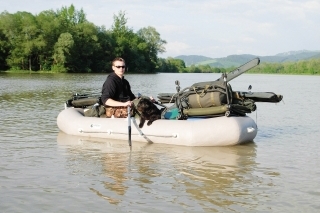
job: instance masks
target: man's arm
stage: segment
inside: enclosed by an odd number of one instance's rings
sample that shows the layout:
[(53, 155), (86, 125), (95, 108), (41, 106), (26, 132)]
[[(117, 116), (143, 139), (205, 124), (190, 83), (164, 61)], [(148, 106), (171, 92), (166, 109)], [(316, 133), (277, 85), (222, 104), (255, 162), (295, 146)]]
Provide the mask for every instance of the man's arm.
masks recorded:
[(108, 98), (105, 103), (105, 105), (110, 106), (123, 106), (125, 107), (130, 106), (132, 105), (132, 101), (122, 102), (116, 101), (110, 98)]

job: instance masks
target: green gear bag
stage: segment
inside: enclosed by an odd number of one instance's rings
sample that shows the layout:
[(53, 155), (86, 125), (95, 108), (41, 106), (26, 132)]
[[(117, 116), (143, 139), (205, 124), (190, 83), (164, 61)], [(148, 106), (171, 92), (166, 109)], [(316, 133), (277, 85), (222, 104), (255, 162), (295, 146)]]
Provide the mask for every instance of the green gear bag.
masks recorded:
[(85, 117), (104, 117), (106, 113), (106, 111), (103, 105), (100, 105), (97, 104), (89, 106), (84, 109), (84, 113)]
[(208, 93), (200, 94), (192, 94), (188, 96), (188, 103), (190, 108), (204, 108), (216, 106), (220, 106), (226, 103), (227, 103), (227, 99), (226, 94), (219, 92), (206, 92)]

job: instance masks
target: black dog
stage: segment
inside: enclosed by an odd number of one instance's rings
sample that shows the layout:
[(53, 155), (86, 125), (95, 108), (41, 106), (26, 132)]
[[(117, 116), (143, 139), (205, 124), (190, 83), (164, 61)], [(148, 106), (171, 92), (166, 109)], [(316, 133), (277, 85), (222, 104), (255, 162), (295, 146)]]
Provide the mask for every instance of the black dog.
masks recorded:
[(151, 125), (153, 121), (160, 119), (161, 119), (161, 110), (157, 108), (157, 107), (150, 99), (146, 98), (141, 98), (139, 102), (136, 107), (136, 111), (137, 109), (139, 116), (140, 114), (140, 119), (139, 128), (141, 128), (143, 127), (146, 120), (148, 120), (147, 125), (149, 126)]

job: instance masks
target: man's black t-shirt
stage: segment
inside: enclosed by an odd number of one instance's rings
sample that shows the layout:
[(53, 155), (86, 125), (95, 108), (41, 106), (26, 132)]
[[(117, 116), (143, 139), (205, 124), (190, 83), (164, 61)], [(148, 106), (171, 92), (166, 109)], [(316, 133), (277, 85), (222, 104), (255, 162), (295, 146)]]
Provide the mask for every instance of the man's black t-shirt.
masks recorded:
[(132, 93), (130, 85), (128, 81), (123, 77), (121, 78), (117, 76), (114, 72), (109, 75), (103, 85), (102, 90), (101, 100), (104, 106), (106, 101), (110, 98), (116, 101), (124, 102), (135, 99), (135, 95)]

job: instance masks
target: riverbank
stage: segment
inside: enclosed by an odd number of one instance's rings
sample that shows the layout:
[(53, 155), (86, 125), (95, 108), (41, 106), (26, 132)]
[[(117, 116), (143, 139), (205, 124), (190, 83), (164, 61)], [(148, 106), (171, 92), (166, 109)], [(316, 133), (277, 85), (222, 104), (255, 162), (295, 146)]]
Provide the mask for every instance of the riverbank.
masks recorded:
[[(110, 72), (92, 73), (84, 73), (78, 72), (80, 73), (71, 72), (73, 73), (63, 72), (45, 71), (37, 71), (19, 70), (9, 70), (7, 71), (0, 71), (0, 74), (4, 73), (5, 74), (97, 74), (108, 73), (112, 73)], [(320, 73), (313, 74), (309, 73), (276, 73), (272, 72), (268, 73), (263, 72), (254, 72), (248, 71), (247, 74), (265, 74), (270, 75), (268, 74), (285, 75), (310, 75), (319, 76), (320, 74)], [(158, 72), (153, 73), (149, 73), (133, 72), (126, 72), (126, 74), (155, 74)], [(191, 74), (192, 72), (187, 72), (189, 73), (185, 73), (186, 74)], [(174, 74), (178, 74), (176, 73), (171, 73)], [(201, 74), (205, 74), (203, 73), (198, 73)], [(214, 74), (218, 74), (220, 73), (216, 73)], [(193, 72), (195, 73), (197, 73), (198, 72)], [(183, 74), (185, 74), (184, 73), (180, 73)]]
[[(0, 73), (17, 74), (97, 74), (110, 73), (114, 71), (106, 72), (94, 72), (90, 73), (84, 72), (65, 72), (47, 71), (38, 71), (20, 70), (9, 70), (5, 71), (0, 71)], [(130, 72), (126, 71), (126, 74), (155, 74), (158, 72), (150, 72), (146, 73), (142, 72)]]
[(0, 71), (0, 73), (16, 74), (52, 74), (65, 73), (67, 72), (61, 72), (45, 71), (37, 71), (21, 70), (8, 70), (6, 71)]

